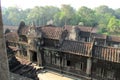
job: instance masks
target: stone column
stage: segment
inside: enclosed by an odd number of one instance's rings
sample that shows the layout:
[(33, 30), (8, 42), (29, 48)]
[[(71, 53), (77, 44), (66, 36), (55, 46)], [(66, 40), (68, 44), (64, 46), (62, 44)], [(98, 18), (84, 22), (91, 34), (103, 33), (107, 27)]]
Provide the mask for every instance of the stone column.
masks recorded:
[(30, 62), (30, 52), (28, 48), (27, 49), (27, 58)]
[(9, 71), (8, 62), (6, 50), (5, 46), (5, 42), (3, 41), (5, 41), (3, 35), (3, 25), (2, 21), (1, 8), (1, 0), (0, 3), (0, 80), (9, 80)]
[(88, 57), (87, 62), (86, 74), (90, 76), (91, 74), (92, 61), (90, 57), (89, 59)]
[(27, 49), (27, 57), (29, 61), (32, 61), (32, 57), (33, 55), (30, 51), (28, 47)]
[(42, 57), (42, 52), (39, 48), (39, 46), (37, 46), (37, 58), (38, 64), (39, 66), (43, 66)]

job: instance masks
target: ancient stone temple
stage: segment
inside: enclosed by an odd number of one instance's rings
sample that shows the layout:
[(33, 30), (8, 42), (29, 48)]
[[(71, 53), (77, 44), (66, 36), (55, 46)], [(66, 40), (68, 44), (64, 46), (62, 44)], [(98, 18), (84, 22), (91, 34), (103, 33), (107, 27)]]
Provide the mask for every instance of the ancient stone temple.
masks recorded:
[(0, 3), (0, 80), (33, 80), (26, 77), (21, 76), (17, 74), (11, 73), (9, 70), (8, 60), (9, 62), (8, 58), (9, 59), (7, 56), (7, 50), (5, 44), (5, 38), (3, 32), (4, 34), (3, 30), (4, 32), (3, 27), (2, 17), (1, 8), (1, 0)]
[(120, 37), (112, 36), (106, 36), (108, 35), (94, 33), (94, 29), (90, 27), (80, 26), (71, 26), (57, 27), (52, 25), (48, 25), (40, 27), (36, 27), (34, 23), (30, 25), (26, 25), (25, 22), (22, 21), (19, 26), (18, 30), (14, 32), (10, 32), (5, 35), (8, 46), (10, 48), (13, 50), (17, 49), (17, 51), (15, 51), (16, 56), (31, 61), (31, 62), (50, 70), (59, 72), (59, 73), (63, 74), (71, 75), (88, 80), (115, 80), (120, 80)]

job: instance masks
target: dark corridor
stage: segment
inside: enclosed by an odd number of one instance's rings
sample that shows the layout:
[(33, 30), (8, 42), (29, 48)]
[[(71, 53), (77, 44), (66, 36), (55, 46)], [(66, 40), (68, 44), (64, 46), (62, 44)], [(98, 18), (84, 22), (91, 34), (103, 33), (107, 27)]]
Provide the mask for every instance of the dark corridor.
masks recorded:
[(32, 57), (32, 62), (37, 62), (37, 53), (35, 51), (31, 51)]

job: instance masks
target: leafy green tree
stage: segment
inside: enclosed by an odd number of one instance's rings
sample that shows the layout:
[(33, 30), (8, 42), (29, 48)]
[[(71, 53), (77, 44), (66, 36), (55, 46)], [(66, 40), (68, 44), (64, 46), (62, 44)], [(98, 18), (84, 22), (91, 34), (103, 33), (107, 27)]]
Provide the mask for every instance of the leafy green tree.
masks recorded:
[(54, 15), (59, 12), (60, 12), (59, 8), (51, 6), (46, 6), (44, 7), (44, 11), (46, 22), (45, 20), (46, 23), (45, 24), (50, 21), (52, 20), (53, 22), (54, 18)]
[(54, 21), (55, 25), (62, 26), (67, 25), (71, 25), (76, 24), (76, 21), (77, 17), (75, 13), (75, 9), (72, 9), (74, 8), (69, 5), (62, 5), (62, 6), (59, 12), (54, 15)]
[(21, 9), (19, 14), (20, 18), (19, 24), (21, 21), (26, 21), (24, 22), (28, 24), (29, 22), (29, 20), (27, 18), (28, 14), (30, 13), (31, 9), (27, 9), (23, 10)]
[(77, 11), (72, 7), (69, 5), (62, 5), (61, 8), (58, 8), (53, 6), (49, 6), (39, 7), (37, 6), (31, 9), (27, 9), (23, 10), (17, 7), (2, 8), (2, 16), (4, 25), (16, 26), (17, 25), (22, 21), (24, 21), (28, 24), (34, 21), (37, 26), (44, 25), (51, 22), (57, 26), (72, 25), (77, 25), (90, 26), (94, 27), (95, 26), (98, 28), (99, 32), (99, 33), (112, 34), (120, 34), (120, 8), (115, 10), (112, 9), (107, 6), (103, 5), (96, 8), (94, 10), (86, 7), (84, 6), (78, 9), (78, 11)]
[(62, 20), (63, 18), (62, 12), (59, 12), (55, 14), (54, 17), (54, 24), (57, 26), (63, 26), (64, 25), (64, 21)]
[(79, 24), (81, 20), (80, 16), (76, 13), (72, 16), (72, 20), (71, 18), (70, 23), (72, 25), (78, 25)]
[(103, 33), (108, 34), (107, 30), (107, 26), (109, 22), (109, 21), (112, 16), (108, 14), (103, 14), (105, 15), (101, 14), (97, 14), (97, 18), (98, 24), (97, 26), (99, 30), (99, 33)]
[(6, 25), (11, 25), (11, 23), (8, 19), (8, 15), (9, 13), (7, 9), (8, 8), (3, 8), (2, 10), (2, 14), (3, 24)]
[(64, 24), (65, 25), (70, 24), (71, 19), (72, 19), (75, 14), (75, 10), (73, 9), (74, 8), (69, 5), (62, 5), (61, 12), (60, 20), (63, 20)]
[(98, 26), (100, 34), (101, 33), (109, 34), (107, 27), (108, 24), (112, 16), (113, 17), (115, 14), (114, 10), (108, 7), (108, 6), (103, 5), (101, 6), (100, 6), (96, 8), (95, 9), (95, 13), (97, 17), (96, 19), (98, 22)]
[(96, 8), (95, 7), (95, 12), (98, 14), (109, 14), (114, 16), (115, 13), (113, 9), (108, 7), (109, 6), (102, 5), (100, 6)]
[(116, 18), (120, 19), (120, 8), (116, 10), (115, 9), (115, 14)]
[(8, 15), (8, 19), (11, 23), (11, 25), (18, 25), (21, 19), (20, 14), (20, 12), (18, 8), (16, 7), (12, 7), (8, 8), (8, 13), (9, 11)]
[(46, 25), (48, 21), (53, 20), (54, 16), (58, 11), (59, 13), (59, 9), (55, 7), (51, 6), (39, 7), (37, 7), (37, 6), (33, 8), (30, 12), (27, 17), (27, 20), (31, 22), (34, 21), (36, 21), (34, 22), (38, 25)]
[(110, 34), (111, 33), (115, 33), (116, 31), (116, 34), (119, 29), (120, 31), (120, 20), (116, 19), (114, 16), (112, 17), (111, 18), (109, 21), (107, 28)]
[(31, 9), (27, 16), (27, 21), (28, 19), (29, 23), (35, 21), (35, 24), (38, 25), (39, 24), (40, 14), (43, 12), (41, 11), (42, 7), (41, 9), (38, 7), (33, 7), (35, 8)]
[(79, 7), (78, 14), (81, 19), (82, 20), (78, 22), (84, 22), (82, 23), (86, 26), (96, 26), (97, 24), (96, 16), (93, 10), (84, 6), (83, 5), (80, 9)]

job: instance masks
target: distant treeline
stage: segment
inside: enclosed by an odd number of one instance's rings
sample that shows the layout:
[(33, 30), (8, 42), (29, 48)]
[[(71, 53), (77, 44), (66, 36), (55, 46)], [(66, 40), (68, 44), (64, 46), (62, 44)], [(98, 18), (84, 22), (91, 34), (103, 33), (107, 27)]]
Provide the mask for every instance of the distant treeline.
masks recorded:
[(4, 25), (13, 26), (18, 26), (20, 22), (20, 21), (24, 21), (28, 24), (34, 21), (37, 26), (45, 25), (50, 23), (56, 25), (56, 26), (73, 25), (80, 25), (93, 27), (97, 27), (99, 29), (99, 33), (112, 34), (120, 34), (120, 8), (115, 10), (104, 5), (97, 7), (93, 9), (83, 6), (81, 7), (77, 10), (75, 10), (72, 6), (68, 5), (62, 5), (61, 8), (56, 7), (52, 6), (48, 6), (42, 7), (37, 6), (31, 9), (27, 9), (23, 10), (19, 8), (15, 7), (3, 8), (2, 11)]

